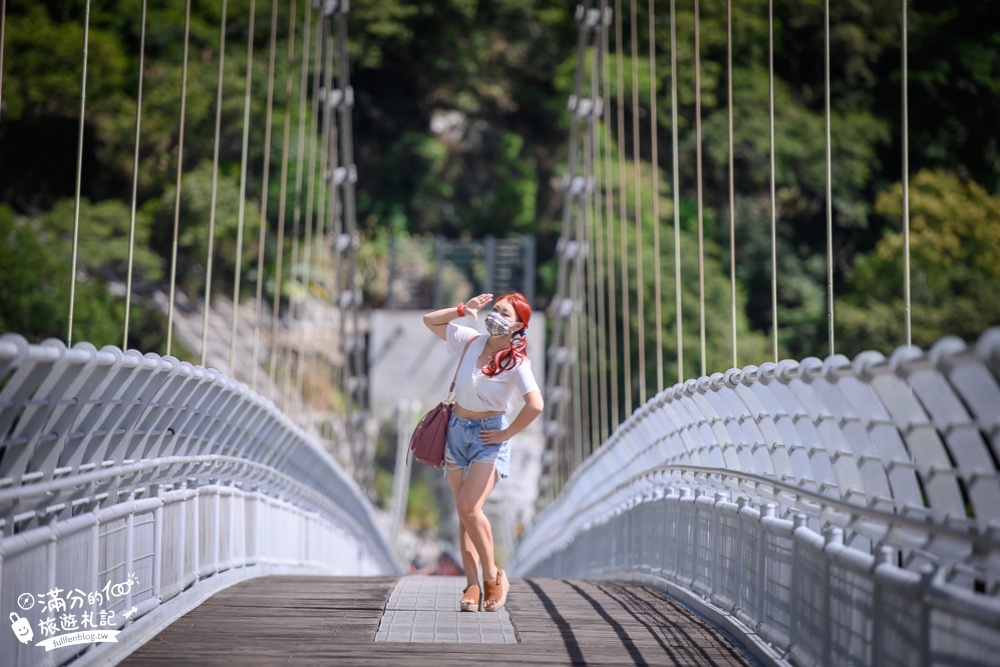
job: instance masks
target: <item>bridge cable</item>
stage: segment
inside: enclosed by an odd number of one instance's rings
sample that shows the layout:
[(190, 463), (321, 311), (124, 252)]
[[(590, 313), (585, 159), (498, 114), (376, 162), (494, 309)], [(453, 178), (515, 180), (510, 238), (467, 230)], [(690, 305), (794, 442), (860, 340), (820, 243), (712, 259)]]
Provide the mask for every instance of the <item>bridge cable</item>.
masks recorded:
[[(335, 88), (335, 77), (339, 77), (340, 72), (334, 73), (334, 63), (341, 59), (339, 39), (334, 33), (336, 19), (329, 15), (324, 23), (329, 29), (330, 52), (323, 64), (330, 69), (325, 83), (324, 116), (329, 128), (325, 136), (325, 154), (327, 166), (323, 171), (327, 191), (326, 219), (329, 229), (328, 241), (324, 245), (324, 255), (330, 265), (326, 273), (327, 292), (335, 302), (339, 316), (339, 333), (338, 342), (343, 356), (338, 364), (334, 363), (331, 367), (332, 386), (339, 388), (345, 397), (343, 418), (348, 431), (352, 430), (350, 415), (353, 394), (348, 350), (353, 348), (353, 343), (347, 344), (347, 319), (345, 308), (353, 315), (353, 290), (348, 301), (348, 293), (344, 288), (344, 278), (340, 252), (344, 237), (343, 212), (338, 210), (339, 178), (343, 171), (340, 166), (339, 141), (342, 137), (339, 126), (340, 119), (334, 117), (335, 111), (343, 101), (346, 93), (342, 84), (336, 83), (340, 88)], [(358, 461), (354, 459), (354, 470), (359, 471)], [(338, 5), (331, 7), (331, 11), (338, 11)], [(349, 438), (353, 446), (353, 438)]]
[(674, 249), (675, 305), (677, 348), (677, 362), (678, 382), (683, 382), (685, 378), (684, 363), (682, 293), (680, 215), (679, 186), (678, 108), (676, 14), (675, 0), (670, 0), (671, 62), (671, 105), (672, 127), (672, 179)]
[(267, 229), (267, 214), (269, 195), (269, 182), (271, 158), (271, 127), (273, 110), (275, 57), (278, 10), (278, 0), (272, 0), (271, 30), (270, 35), (268, 80), (264, 148), (264, 163), (262, 174), (260, 224), (258, 242), (258, 253), (256, 291), (256, 312), (253, 348), (253, 361), (251, 371), (251, 388), (256, 389), (256, 384), (258, 369), (260, 332), (263, 309), (263, 287), (265, 244)]
[(627, 182), (625, 168), (625, 158), (623, 69), (621, 10), (621, 0), (616, 0), (615, 20), (616, 26), (617, 99), (618, 115), (618, 180), (619, 202), (621, 282), (622, 306), (622, 335), (624, 374), (624, 404), (626, 416), (632, 414), (631, 329), (631, 323), (629, 293), (627, 211)]
[(779, 363), (778, 343), (777, 258), (776, 188), (775, 147), (774, 100), (774, 39), (773, 0), (768, 0), (768, 33), (769, 131), (770, 177), (771, 274), (772, 328), (772, 342), (774, 363)]
[[(328, 61), (332, 52), (330, 45), (331, 36), (326, 6), (321, 3), (317, 8), (318, 28), (320, 32), (319, 48), (320, 52), (319, 88), (315, 90), (317, 109), (319, 116), (319, 147), (322, 147), (318, 160), (318, 170), (313, 178), (322, 179), (322, 184), (316, 186), (315, 233), (313, 244), (315, 252), (315, 265), (318, 280), (322, 279), (324, 288), (328, 288), (329, 261), (326, 224), (329, 195), (328, 179), (329, 161), (330, 115), (329, 93), (331, 84), (332, 71)], [(331, 382), (320, 382), (321, 405), (328, 405), (328, 393), (330, 385), (336, 381), (336, 367), (330, 367)], [(319, 361), (316, 369), (320, 368)]]
[(598, 114), (591, 117), (592, 129), (591, 150), (595, 151), (594, 168), (594, 206), (593, 229), (594, 248), (592, 268), (596, 292), (592, 298), (596, 302), (597, 318), (596, 331), (597, 385), (598, 401), (596, 436), (593, 441), (599, 445), (608, 436), (608, 381), (607, 327), (608, 319), (606, 305), (604, 243), (603, 236), (606, 225), (604, 215), (603, 188), (606, 182), (605, 173), (602, 168), (602, 161), (605, 154), (603, 149), (608, 139), (607, 133), (603, 129), (605, 116), (604, 112), (607, 96), (600, 97), (602, 84), (606, 86), (604, 79), (605, 54), (604, 50), (608, 14), (603, 0), (599, 6), (600, 21), (594, 47), (594, 81), (591, 87), (592, 95), (599, 99)]
[[(569, 326), (569, 349), (577, 356), (571, 368), (572, 391), (571, 392), (573, 448), (572, 468), (578, 467), (585, 457), (583, 394), (582, 372), (586, 361), (587, 351), (581, 348), (581, 327), (586, 313), (581, 295), (581, 284), (584, 279), (583, 273), (585, 246), (585, 224), (588, 181), (588, 173), (586, 137), (577, 133), (574, 139), (582, 143), (582, 152), (583, 174), (579, 181), (580, 185), (579, 189), (575, 190), (571, 205), (576, 202), (574, 222), (571, 232), (573, 259), (572, 272), (569, 278), (569, 289), (570, 299), (574, 306)], [(592, 104), (593, 98), (578, 98), (575, 113), (578, 118), (586, 118), (588, 104)], [(584, 10), (581, 19), (585, 38), (584, 49), (589, 31), (589, 6)], [(581, 73), (587, 65), (581, 63)]]
[[(584, 160), (585, 177), (587, 184), (585, 204), (587, 215), (583, 241), (586, 275), (586, 319), (588, 344), (586, 352), (589, 387), (590, 411), (586, 416), (590, 429), (588, 453), (592, 453), (600, 441), (600, 422), (601, 406), (599, 402), (601, 377), (598, 371), (599, 363), (599, 349), (597, 341), (599, 326), (596, 284), (597, 280), (596, 247), (598, 209), (597, 198), (600, 188), (596, 186), (598, 169), (595, 160), (595, 147), (597, 139), (597, 120), (602, 111), (601, 106), (599, 74), (599, 48), (593, 48), (590, 69), (590, 97), (592, 105), (588, 121)], [(599, 20), (595, 26), (595, 47), (600, 34), (601, 25)], [(599, 8), (590, 11), (600, 14)]]
[[(335, 185), (343, 185), (341, 221), (341, 231), (346, 224), (346, 234), (340, 238), (347, 240), (342, 245), (347, 252), (347, 275), (351, 282), (351, 294), (350, 309), (353, 326), (353, 334), (350, 351), (353, 355), (354, 368), (359, 371), (365, 368), (365, 341), (360, 332), (359, 308), (362, 298), (356, 261), (356, 250), (360, 243), (357, 228), (355, 190), (357, 171), (354, 163), (352, 110), (354, 102), (353, 89), (350, 84), (350, 73), (348, 57), (347, 18), (350, 5), (347, 1), (339, 3), (335, 20), (338, 51), (338, 71), (342, 94), (339, 107), (339, 121), (337, 127), (341, 143), (339, 151), (345, 166), (334, 171)], [(366, 456), (365, 463), (356, 470), (368, 471), (373, 468), (368, 456), (374, 451), (367, 433), (363, 428), (360, 432), (360, 437), (354, 437), (355, 420), (351, 417), (347, 424), (350, 441), (362, 444)], [(367, 399), (368, 376), (366, 371), (352, 385), (359, 390), (360, 404), (359, 417), (367, 420), (369, 407)], [(343, 331), (346, 322), (342, 317), (341, 343), (347, 339)], [(335, 256), (339, 278), (339, 252)]]
[(83, 45), (79, 124), (75, 190), (74, 218), (72, 248), (71, 277), (67, 347), (72, 347), (77, 266), (79, 245), (79, 226), (81, 194), (82, 163), (85, 119), (87, 70), (89, 39), (90, 7), (90, 0), (86, 0)]
[(585, 448), (583, 419), (584, 387), (581, 376), (588, 352), (581, 348), (581, 329), (586, 312), (583, 306), (581, 291), (581, 284), (584, 280), (583, 271), (585, 247), (585, 228), (588, 168), (587, 159), (586, 140), (584, 139), (583, 161), (584, 167), (582, 192), (579, 193), (575, 219), (575, 254), (570, 285), (570, 298), (575, 306), (573, 316), (570, 323), (570, 349), (576, 353), (576, 359), (572, 366), (572, 382), (573, 386), (572, 397), (574, 448), (574, 469), (585, 459)]
[[(603, 173), (605, 190), (604, 195), (607, 247), (608, 316), (607, 325), (609, 341), (607, 346), (609, 359), (610, 423), (613, 430), (619, 423), (618, 348), (616, 319), (617, 315), (617, 293), (615, 260), (614, 209), (614, 193), (612, 181), (612, 133), (609, 113), (604, 115), (604, 138), (602, 145), (604, 160), (604, 168)], [(603, 100), (610, 103), (610, 38), (608, 30), (611, 10), (607, 5), (607, 0), (602, 0), (603, 19), (601, 49), (603, 60), (602, 70), (603, 88)]]
[[(357, 236), (352, 184), (356, 182), (356, 169), (351, 163), (353, 159), (352, 125), (350, 111), (353, 104), (353, 92), (350, 87), (347, 42), (347, 25), (348, 3), (338, 3), (329, 7), (331, 49), (329, 63), (331, 77), (327, 95), (327, 112), (330, 116), (330, 131), (327, 137), (326, 151), (329, 156), (329, 165), (325, 173), (329, 191), (328, 215), (331, 238), (328, 248), (332, 251), (332, 270), (329, 290), (336, 302), (339, 319), (339, 345), (342, 355), (340, 362), (332, 367), (335, 384), (345, 397), (343, 418), (355, 477), (370, 469), (368, 439), (362, 423), (368, 413), (364, 398), (368, 381), (364, 370), (363, 345), (357, 309), (362, 300), (356, 274), (355, 252)], [(334, 76), (338, 82), (334, 88)]]
[(182, 73), (177, 166), (175, 190), (174, 212), (168, 311), (166, 355), (171, 355), (172, 345), (173, 322), (176, 293), (176, 280), (179, 240), (180, 203), (182, 188), (183, 158), (186, 111), (187, 78), (188, 74), (191, 13), (191, 0), (186, 1)]
[(701, 106), (700, 30), (700, 13), (699, 0), (694, 0), (695, 96), (696, 154), (698, 241), (699, 281), (700, 353), (700, 372), (702, 376), (707, 375), (706, 342), (705, 296), (704, 237), (703, 210), (703, 178), (702, 155)]
[[(305, 143), (308, 81), (310, 46), (312, 34), (311, 20), (312, 14), (307, 3), (304, 13), (303, 40), (299, 87), (299, 113), (297, 131), (296, 176), (294, 197), (291, 268), (290, 277), (296, 274), (300, 258), (300, 246), (303, 180), (304, 179)], [(285, 386), (288, 397), (284, 402), (290, 404), (293, 386), (292, 377), (292, 364), (288, 363), (285, 367), (286, 373)], [(294, 297), (291, 301), (289, 318), (292, 323), (296, 321), (302, 307)], [(301, 331), (298, 340), (297, 373), (301, 374), (301, 361), (303, 350)], [(301, 393), (299, 391), (297, 408), (301, 411)]]
[(122, 350), (128, 349), (128, 340), (132, 285), (135, 238), (136, 216), (141, 128), (141, 118), (144, 75), (144, 60), (147, 14), (147, 0), (142, 0), (140, 39), (139, 70), (136, 109), (132, 193), (127, 264), (126, 292)]
[(218, 78), (217, 89), (214, 145), (209, 224), (205, 290), (200, 362), (201, 366), (206, 366), (208, 339), (208, 332), (214, 252), (215, 223), (217, 210), (217, 195), (223, 89), (224, 75), (225, 41), (227, 26), (227, 8), (228, 0), (222, 0), (220, 27)]
[(271, 325), (269, 377), (272, 388), (277, 387), (276, 380), (278, 355), (277, 330), (280, 314), (280, 306), (283, 281), (286, 216), (286, 203), (288, 179), (290, 133), (291, 127), (291, 107), (293, 91), (293, 71), (292, 64), (295, 52), (296, 30), (297, 0), (291, 0), (289, 10), (288, 43), (285, 67), (285, 103), (284, 108), (281, 171), (280, 183), (275, 277), (276, 283), (273, 299)]
[(243, 129), (241, 157), (240, 190), (238, 205), (238, 219), (232, 312), (229, 363), (229, 375), (235, 377), (235, 362), (237, 342), (239, 309), (240, 301), (239, 297), (242, 271), (243, 243), (245, 220), (246, 196), (248, 164), (248, 151), (250, 120), (250, 103), (252, 88), (253, 55), (256, 0), (250, 0), (247, 48)]
[(638, 348), (638, 375), (639, 405), (646, 403), (645, 327), (645, 311), (643, 275), (643, 248), (642, 209), (641, 202), (642, 196), (640, 123), (639, 119), (638, 62), (638, 37), (636, 0), (631, 0), (630, 29), (632, 80), (632, 122), (634, 206), (636, 273), (637, 340)]
[(730, 253), (730, 284), (732, 367), (738, 368), (737, 339), (736, 267), (735, 254), (736, 250), (735, 237), (735, 199), (734, 174), (733, 98), (732, 25), (732, 0), (727, 0), (726, 14), (727, 18), (727, 81), (728, 89), (727, 112), (728, 150), (728, 164)]
[(902, 136), (902, 217), (904, 248), (904, 307), (906, 343), (908, 347), (912, 346), (912, 324), (910, 258), (910, 233), (909, 188), (908, 77), (908, 41), (907, 0), (902, 0), (901, 33), (901, 56)]
[(5, 40), (6, 8), (7, 0), (0, 0), (0, 116), (2, 112), (3, 73), (4, 48)]
[(660, 194), (659, 179), (657, 96), (655, 16), (654, 0), (649, 0), (648, 8), (650, 98), (650, 112), (652, 179), (653, 186), (652, 199), (653, 232), (654, 240), (654, 275), (656, 346), (656, 374), (658, 391), (664, 387), (663, 366), (663, 348), (662, 331), (663, 327), (662, 298), (662, 275), (659, 198)]
[[(322, 17), (318, 15), (315, 30), (315, 39), (318, 45), (313, 47), (315, 53), (312, 82), (313, 100), (313, 111), (310, 122), (308, 156), (304, 228), (305, 232), (303, 255), (305, 267), (304, 283), (305, 293), (303, 304), (307, 309), (312, 275), (313, 218), (315, 198), (316, 155), (317, 147), (319, 108), (320, 101), (319, 88), (320, 77), (322, 73), (321, 49), (319, 45), (321, 39)], [(307, 332), (304, 326), (300, 327), (297, 387), (298, 393), (301, 398), (304, 390), (305, 361)]]
[(576, 175), (577, 166), (580, 116), (577, 111), (581, 104), (587, 32), (585, 20), (586, 10), (582, 4), (577, 6), (575, 18), (578, 25), (576, 64), (573, 91), (569, 98), (568, 107), (570, 114), (570, 139), (568, 143), (567, 168), (563, 181), (564, 197), (559, 241), (557, 247), (559, 259), (556, 281), (556, 296), (553, 300), (552, 361), (547, 370), (549, 376), (546, 383), (552, 397), (553, 408), (550, 412), (550, 449), (553, 459), (550, 465), (552, 483), (549, 490), (557, 494), (568, 475), (570, 466), (569, 455), (570, 450), (569, 435), (571, 417), (566, 406), (572, 399), (568, 389), (571, 383), (570, 365), (573, 361), (570, 357), (573, 352), (566, 344), (568, 334), (564, 332), (567, 322), (577, 310), (577, 305), (567, 296), (568, 264), (574, 247), (571, 240), (574, 199), (577, 195), (579, 179)]
[[(337, 78), (337, 88), (330, 84), (328, 107), (331, 118), (331, 130), (327, 140), (327, 152), (330, 157), (330, 166), (326, 173), (330, 195), (328, 214), (331, 235), (332, 265), (330, 293), (336, 299), (339, 315), (339, 344), (342, 355), (339, 365), (332, 367), (335, 383), (345, 397), (343, 418), (345, 422), (355, 473), (367, 469), (367, 462), (360, 459), (366, 441), (365, 437), (355, 438), (353, 411), (355, 394), (363, 399), (368, 376), (363, 372), (363, 359), (357, 355), (362, 350), (358, 306), (361, 300), (355, 275), (354, 255), (356, 232), (351, 185), (357, 177), (350, 163), (353, 157), (352, 128), (350, 113), (352, 91), (350, 87), (347, 47), (346, 20), (349, 5), (342, 3), (332, 8), (334, 13), (331, 17), (331, 38), (335, 47), (330, 56), (331, 74)], [(349, 319), (352, 328), (348, 334)], [(342, 185), (345, 192), (339, 193)]]
[(826, 207), (827, 279), (828, 330), (829, 352), (831, 356), (835, 353), (834, 336), (833, 269), (833, 244), (832, 231), (833, 227), (832, 200), (832, 161), (830, 100), (831, 96), (830, 77), (830, 23), (829, 0), (824, 0), (824, 37), (825, 109)]

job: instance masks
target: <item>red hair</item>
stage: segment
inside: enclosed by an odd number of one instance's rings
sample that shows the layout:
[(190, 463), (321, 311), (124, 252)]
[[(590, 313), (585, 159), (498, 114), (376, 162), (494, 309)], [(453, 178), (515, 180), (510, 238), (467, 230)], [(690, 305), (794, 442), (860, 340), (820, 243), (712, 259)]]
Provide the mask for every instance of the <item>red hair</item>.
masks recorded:
[(511, 344), (508, 348), (500, 350), (492, 357), (487, 365), (482, 368), (484, 375), (492, 378), (501, 372), (515, 368), (526, 356), (527, 339), (526, 333), (532, 312), (529, 302), (520, 292), (512, 291), (501, 296), (496, 302), (507, 301), (513, 309), (522, 328), (511, 337)]

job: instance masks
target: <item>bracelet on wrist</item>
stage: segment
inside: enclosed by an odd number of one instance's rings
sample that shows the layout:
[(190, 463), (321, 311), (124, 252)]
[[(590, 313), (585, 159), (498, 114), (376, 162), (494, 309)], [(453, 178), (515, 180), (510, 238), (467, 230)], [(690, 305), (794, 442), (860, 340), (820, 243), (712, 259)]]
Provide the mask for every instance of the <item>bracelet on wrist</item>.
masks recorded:
[(464, 303), (460, 302), (457, 306), (457, 312), (459, 318), (464, 317)]

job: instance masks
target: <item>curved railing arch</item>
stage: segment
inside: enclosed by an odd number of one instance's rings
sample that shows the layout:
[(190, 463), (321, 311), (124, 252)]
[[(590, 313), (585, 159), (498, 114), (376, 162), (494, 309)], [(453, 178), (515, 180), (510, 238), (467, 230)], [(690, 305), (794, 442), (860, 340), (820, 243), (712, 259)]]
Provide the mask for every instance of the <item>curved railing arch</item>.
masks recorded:
[(1000, 652), (1000, 329), (991, 329), (972, 348), (956, 338), (943, 338), (928, 352), (902, 347), (888, 357), (869, 351), (851, 361), (842, 355), (749, 366), (684, 382), (665, 389), (635, 411), (572, 476), (558, 499), (538, 518), (518, 546), (511, 570), (531, 576), (615, 576), (645, 581), (674, 593), (744, 638), (770, 664), (934, 664), (995, 664)]
[[(264, 398), (218, 372), (172, 358), (80, 343), (69, 349), (57, 340), (31, 346), (19, 335), (6, 334), (0, 342), (0, 609), (26, 617), (35, 627), (35, 644), (21, 644), (11, 632), (0, 636), (0, 665), (91, 664), (105, 659), (111, 646), (117, 660), (180, 614), (221, 588), (248, 577), (287, 572), (365, 575), (397, 571), (396, 561), (363, 493), (326, 451)], [(106, 628), (120, 633), (118, 643), (77, 645), (46, 651), (39, 646), (38, 606), (27, 607), (20, 596), (57, 590), (96, 593), (107, 583), (128, 594), (86, 603), (91, 614), (102, 612), (117, 619)]]

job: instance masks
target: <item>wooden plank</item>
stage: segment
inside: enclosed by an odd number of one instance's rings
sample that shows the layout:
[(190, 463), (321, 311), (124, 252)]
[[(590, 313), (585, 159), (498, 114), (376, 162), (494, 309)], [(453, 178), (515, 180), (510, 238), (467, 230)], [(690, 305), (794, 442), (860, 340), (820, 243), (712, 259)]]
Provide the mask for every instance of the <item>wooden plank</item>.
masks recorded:
[(264, 667), (277, 664), (288, 665), (381, 667), (388, 664), (418, 667), (441, 667), (442, 661), (497, 665), (648, 665), (653, 666), (750, 665), (755, 664), (714, 627), (662, 593), (634, 584), (603, 581), (536, 579), (513, 579), (508, 608), (521, 644), (515, 645), (381, 643), (373, 642), (381, 613), (395, 580), (391, 578), (288, 577), (265, 577), (244, 582), (219, 593), (177, 621), (120, 664), (129, 667), (191, 665)]

